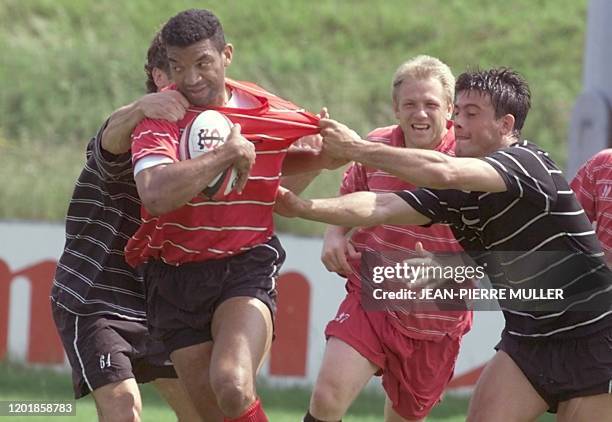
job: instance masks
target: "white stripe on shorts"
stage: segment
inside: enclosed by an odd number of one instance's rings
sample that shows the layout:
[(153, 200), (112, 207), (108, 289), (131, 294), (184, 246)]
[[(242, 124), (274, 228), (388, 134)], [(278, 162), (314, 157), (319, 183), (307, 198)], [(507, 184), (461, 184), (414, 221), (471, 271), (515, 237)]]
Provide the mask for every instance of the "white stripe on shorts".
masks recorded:
[[(276, 264), (273, 264), (272, 272), (271, 273), (269, 277), (270, 278), (272, 282), (272, 286), (268, 291), (269, 294), (273, 292), (276, 287), (276, 278), (275, 274), (277, 273), (278, 269)], [(270, 245), (266, 243), (262, 244), (256, 246), (261, 246), (266, 247), (272, 250), (273, 250), (276, 255), (276, 260), (280, 259), (280, 255), (277, 249)]]
[(73, 346), (78, 359), (81, 366), (81, 371), (85, 381), (90, 391), (94, 391), (86, 375), (84, 366), (77, 346), (78, 334), (78, 321), (79, 317), (77, 314), (75, 317), (75, 332)]

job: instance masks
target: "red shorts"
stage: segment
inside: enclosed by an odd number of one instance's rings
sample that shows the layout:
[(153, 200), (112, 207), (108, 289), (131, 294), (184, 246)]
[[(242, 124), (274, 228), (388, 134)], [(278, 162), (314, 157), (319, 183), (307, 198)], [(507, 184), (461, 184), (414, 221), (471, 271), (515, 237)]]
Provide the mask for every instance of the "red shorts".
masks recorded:
[(452, 378), (461, 340), (446, 336), (436, 340), (417, 340), (401, 334), (387, 319), (387, 313), (383, 311), (366, 311), (362, 308), (359, 293), (349, 293), (339, 307), (336, 318), (328, 323), (325, 331), (326, 337), (336, 337), (349, 345), (380, 369), (376, 375), (382, 375), (383, 387), (395, 410), (401, 417), (408, 419), (419, 419), (425, 417), (440, 400), (445, 388)]

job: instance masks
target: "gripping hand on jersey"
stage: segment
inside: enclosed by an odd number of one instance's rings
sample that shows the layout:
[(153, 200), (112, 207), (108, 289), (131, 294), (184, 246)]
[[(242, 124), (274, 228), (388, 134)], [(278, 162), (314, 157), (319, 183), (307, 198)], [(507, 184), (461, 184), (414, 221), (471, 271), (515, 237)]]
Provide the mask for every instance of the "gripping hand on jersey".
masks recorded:
[(236, 191), (241, 194), (248, 180), (251, 169), (254, 164), (256, 156), (254, 144), (245, 139), (241, 134), (241, 127), (239, 124), (235, 124), (231, 129), (230, 133), (224, 147), (228, 148), (235, 154), (235, 158), (232, 164), (237, 173), (237, 177), (235, 185)]
[(178, 91), (174, 90), (167, 90), (161, 92), (148, 94), (144, 96), (138, 101), (138, 105), (143, 117), (154, 119), (163, 119), (172, 122), (176, 122), (183, 118), (186, 112), (189, 107), (189, 103), (185, 97)]

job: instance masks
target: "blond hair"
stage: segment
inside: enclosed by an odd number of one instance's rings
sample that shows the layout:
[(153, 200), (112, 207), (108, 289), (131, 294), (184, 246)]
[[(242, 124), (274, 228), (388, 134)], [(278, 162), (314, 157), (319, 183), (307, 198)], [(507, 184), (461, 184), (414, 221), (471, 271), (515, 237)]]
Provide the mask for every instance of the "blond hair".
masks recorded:
[(419, 55), (400, 65), (394, 75), (392, 83), (392, 97), (394, 102), (397, 102), (397, 93), (403, 81), (407, 79), (422, 80), (433, 78), (437, 79), (441, 83), (448, 104), (453, 104), (454, 100), (455, 78), (447, 65), (437, 58), (426, 55)]

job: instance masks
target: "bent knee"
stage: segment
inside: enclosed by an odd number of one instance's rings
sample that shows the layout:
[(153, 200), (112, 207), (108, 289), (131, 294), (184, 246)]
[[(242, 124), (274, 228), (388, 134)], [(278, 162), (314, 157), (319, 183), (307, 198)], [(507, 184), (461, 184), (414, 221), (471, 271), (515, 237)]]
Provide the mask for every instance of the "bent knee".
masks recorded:
[(102, 419), (103, 421), (124, 422), (140, 422), (141, 418), (142, 406), (132, 394), (124, 394), (117, 397), (110, 403), (98, 403), (98, 407), (101, 413)]
[(350, 394), (344, 390), (343, 386), (339, 382), (329, 379), (327, 380), (321, 380), (316, 384), (311, 397), (311, 409), (317, 413), (341, 417), (345, 409), (351, 404), (346, 402), (350, 399)]
[(222, 411), (227, 415), (240, 413), (250, 405), (256, 399), (253, 382), (251, 376), (246, 376), (239, 371), (228, 371), (216, 375), (211, 381), (211, 387), (217, 399), (218, 404)]

